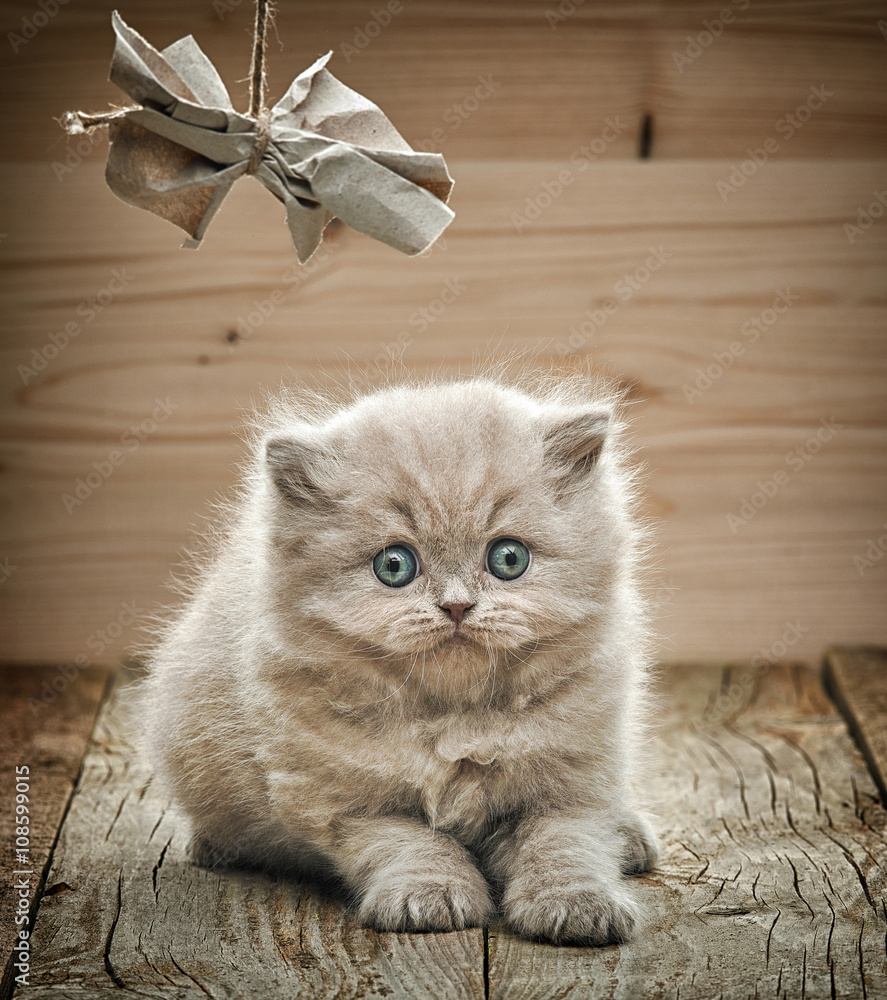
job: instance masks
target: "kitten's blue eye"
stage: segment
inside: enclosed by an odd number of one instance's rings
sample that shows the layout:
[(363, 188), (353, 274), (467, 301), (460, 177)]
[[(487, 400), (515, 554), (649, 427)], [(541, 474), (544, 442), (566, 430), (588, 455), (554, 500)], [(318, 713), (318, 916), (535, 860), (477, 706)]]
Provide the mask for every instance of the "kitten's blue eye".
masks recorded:
[(413, 581), (418, 574), (418, 558), (411, 548), (402, 544), (395, 544), (381, 550), (373, 559), (373, 569), (376, 576), (384, 585), (391, 587), (402, 587)]
[(528, 568), (530, 561), (530, 550), (522, 543), (512, 538), (502, 538), (491, 543), (487, 551), (487, 568), (494, 575), (503, 580), (509, 581), (520, 577)]

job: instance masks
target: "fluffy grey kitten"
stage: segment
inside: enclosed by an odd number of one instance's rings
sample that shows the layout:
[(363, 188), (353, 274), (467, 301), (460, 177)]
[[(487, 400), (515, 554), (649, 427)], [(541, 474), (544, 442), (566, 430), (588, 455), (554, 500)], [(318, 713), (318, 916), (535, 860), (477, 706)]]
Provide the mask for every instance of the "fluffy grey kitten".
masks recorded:
[(193, 855), (200, 865), (256, 864), (335, 874), (354, 895), (362, 921), (378, 930), (441, 931), (483, 924), (500, 908), (505, 924), (521, 935), (556, 942), (600, 944), (627, 939), (639, 914), (625, 877), (650, 869), (656, 859), (655, 835), (634, 807), (630, 787), (644, 677), (650, 651), (647, 614), (635, 579), (641, 541), (614, 395), (583, 376), (518, 387), (481, 378), (386, 388), (339, 409), (281, 404), (256, 438), (254, 459), (226, 536), (153, 653), (144, 706), (146, 748), (193, 826)]

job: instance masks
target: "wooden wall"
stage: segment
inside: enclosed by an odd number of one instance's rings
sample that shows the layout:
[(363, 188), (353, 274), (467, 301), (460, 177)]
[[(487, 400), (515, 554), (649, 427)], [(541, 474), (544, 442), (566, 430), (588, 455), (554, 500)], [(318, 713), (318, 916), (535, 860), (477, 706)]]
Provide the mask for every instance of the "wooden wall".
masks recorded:
[[(3, 404), (0, 563), (4, 658), (23, 661), (112, 660), (124, 654), (137, 619), (166, 597), (163, 584), (211, 498), (231, 483), (242, 448), (233, 432), (261, 388), (350, 366), (371, 372), (388, 344), (407, 332), (406, 367), (463, 366), (491, 345), (536, 350), (542, 365), (565, 349), (590, 355), (636, 385), (635, 427), (650, 469), (651, 508), (663, 518), (660, 546), (664, 657), (818, 656), (826, 642), (887, 642), (887, 492), (885, 488), (885, 373), (887, 369), (887, 4), (863, 2), (582, 2), (410, 0), (280, 2), (270, 72), (272, 96), (319, 53), (334, 48), (333, 73), (381, 105), (409, 141), (445, 153), (455, 180), (455, 221), (430, 255), (412, 260), (339, 226), (313, 263), (299, 272), (277, 202), (251, 179), (240, 180), (198, 252), (179, 250), (179, 230), (117, 201), (103, 185), (105, 140), (66, 139), (52, 118), (73, 107), (96, 110), (121, 97), (106, 80), (111, 50), (110, 3), (5, 3), (0, 83), (7, 139), (0, 150)], [(248, 0), (127, 0), (121, 15), (159, 48), (193, 32), (244, 108), (252, 5)], [(104, 483), (74, 506), (62, 498), (115, 451), (124, 456)], [(409, 319), (451, 282), (461, 290), (454, 303), (422, 332)], [(24, 19), (39, 29), (20, 45)]]

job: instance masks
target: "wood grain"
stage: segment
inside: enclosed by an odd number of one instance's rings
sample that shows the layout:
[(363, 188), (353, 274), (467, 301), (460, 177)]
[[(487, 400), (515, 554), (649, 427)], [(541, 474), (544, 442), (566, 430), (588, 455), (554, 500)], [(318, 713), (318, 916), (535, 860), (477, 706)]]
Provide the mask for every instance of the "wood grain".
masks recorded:
[[(28, 930), (35, 900), (42, 889), (50, 857), (72, 794), (100, 702), (109, 680), (106, 671), (93, 668), (81, 671), (72, 667), (23, 670), (19, 665), (0, 665), (0, 845), (0, 914), (0, 956), (4, 965), (0, 996), (8, 996), (18, 971), (13, 968), (11, 954), (20, 930)], [(16, 810), (19, 805), (29, 809), (28, 863), (19, 863), (17, 856)], [(17, 768), (26, 768), (27, 800), (17, 801)], [(29, 921), (22, 924), (16, 921), (20, 914), (29, 915)], [(28, 903), (22, 911), (19, 906), (20, 898)]]
[(882, 800), (887, 802), (887, 650), (880, 648), (836, 647), (827, 651), (825, 662), (825, 675), (830, 693), (839, 706), (879, 788)]
[[(354, 42), (386, 7), (355, 0), (317, 0), (280, 5), (269, 58), (269, 95), (281, 96), (294, 76), (323, 52), (334, 50), (333, 73), (383, 107), (409, 141), (433, 146), (457, 157), (490, 160), (565, 158), (578, 143), (600, 135), (608, 118), (620, 118), (627, 126), (605, 155), (625, 159), (637, 156), (643, 115), (654, 117), (654, 157), (741, 157), (774, 133), (775, 124), (806, 101), (811, 86), (825, 85), (835, 95), (790, 138), (791, 157), (881, 158), (886, 150), (887, 72), (879, 23), (885, 11), (875, 0), (764, 2), (689, 0), (681, 3), (584, 0), (563, 20), (556, 17), (561, 0), (488, 0), (478, 3), (408, 0), (363, 46)], [(7, 161), (44, 162), (65, 146), (52, 119), (74, 105), (95, 111), (121, 98), (106, 76), (113, 41), (106, 4), (83, 1), (65, 6), (30, 41), (11, 52), (0, 69), (0, 91), (15, 108), (27, 107), (18, 141), (0, 154)], [(237, 107), (246, 110), (253, 4), (231, 0), (188, 2), (130, 0), (126, 20), (159, 49), (191, 32), (219, 69)], [(26, 0), (4, 4), (1, 25), (5, 40), (37, 9)], [(498, 88), (473, 111), (470, 101), (481, 78), (494, 80)], [(722, 24), (717, 38), (699, 40), (716, 20)], [(735, 19), (724, 22), (719, 15), (727, 7)], [(443, 133), (442, 141), (432, 142), (436, 129)]]
[(818, 998), (880, 996), (887, 993), (887, 963), (885, 959), (887, 856), (884, 834), (887, 819), (873, 783), (840, 717), (824, 694), (815, 671), (786, 665), (765, 672), (741, 668), (679, 668), (664, 674), (668, 689), (651, 786), (658, 801), (659, 825), (665, 848), (660, 868), (636, 887), (646, 915), (646, 928), (630, 945), (600, 949), (557, 948), (528, 944), (501, 930), (490, 933), (490, 1000), (663, 997), (695, 1000), (793, 997)]
[[(164, 581), (212, 498), (231, 484), (243, 452), (233, 435), (250, 400), (285, 379), (335, 381), (347, 366), (372, 378), (390, 368), (384, 348), (404, 332), (411, 341), (399, 362), (409, 369), (466, 367), (491, 345), (535, 352), (540, 364), (555, 362), (574, 330), (580, 330), (579, 350), (636, 386), (632, 417), (650, 472), (651, 510), (662, 519), (663, 655), (780, 658), (789, 626), (789, 654), (815, 658), (829, 642), (887, 642), (883, 614), (887, 577), (875, 567), (859, 571), (854, 561), (883, 530), (887, 433), (884, 266), (887, 255), (887, 221), (850, 245), (842, 228), (886, 176), (879, 164), (772, 162), (733, 198), (722, 201), (715, 186), (729, 168), (721, 163), (603, 164), (582, 172), (534, 223), (517, 233), (510, 219), (564, 163), (455, 164), (457, 217), (442, 243), (425, 259), (406, 260), (350, 230), (336, 229), (316, 268), (297, 272), (276, 202), (249, 180), (235, 189), (198, 253), (179, 251), (172, 226), (117, 202), (105, 189), (98, 160), (86, 162), (61, 184), (46, 174), (37, 187), (57, 238), (51, 244), (34, 228), (29, 206), (35, 195), (12, 169), (0, 174), (14, 192), (2, 282), (10, 330), (0, 349), (0, 391), (8, 401), (2, 441), (0, 552), (18, 569), (0, 588), (7, 654), (31, 661), (75, 656), (131, 602), (145, 615), (165, 599)], [(20, 371), (107, 281), (114, 267), (132, 275), (131, 283), (26, 385)], [(175, 408), (94, 494), (68, 513), (61, 500), (168, 396)], [(781, 469), (790, 481), (734, 531), (727, 519)], [(424, 331), (410, 321), (452, 279), (465, 287), (454, 303)], [(698, 398), (685, 396), (708, 367), (736, 341), (747, 348)], [(624, 302), (614, 287), (644, 266), (652, 246), (672, 255)], [(763, 317), (784, 288), (798, 300), (751, 344), (742, 326)], [(797, 469), (786, 459), (832, 419), (842, 428)], [(229, 334), (277, 292), (285, 296), (256, 327), (231, 340)], [(586, 335), (581, 325), (610, 298), (619, 301), (615, 313)], [(101, 652), (109, 660), (120, 656), (134, 632), (129, 631)]]

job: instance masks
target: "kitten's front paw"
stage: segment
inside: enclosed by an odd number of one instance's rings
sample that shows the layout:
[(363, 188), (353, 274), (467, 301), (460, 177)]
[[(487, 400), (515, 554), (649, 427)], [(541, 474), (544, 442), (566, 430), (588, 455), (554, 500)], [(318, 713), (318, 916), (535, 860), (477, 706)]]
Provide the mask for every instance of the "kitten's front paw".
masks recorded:
[(478, 872), (467, 872), (464, 877), (435, 879), (433, 875), (401, 875), (379, 881), (368, 888), (360, 904), (359, 917), (363, 923), (377, 930), (409, 932), (461, 930), (467, 927), (484, 925), (495, 912), (485, 880)]
[(619, 828), (626, 841), (621, 863), (621, 873), (626, 876), (634, 876), (653, 870), (659, 860), (659, 850), (656, 836), (650, 824), (642, 814), (632, 813), (623, 820)]
[(630, 938), (639, 917), (637, 905), (623, 888), (582, 884), (575, 886), (557, 886), (534, 892), (508, 890), (503, 901), (503, 910), (506, 922), (513, 931), (523, 937), (559, 944), (590, 945), (598, 946), (625, 942)]

